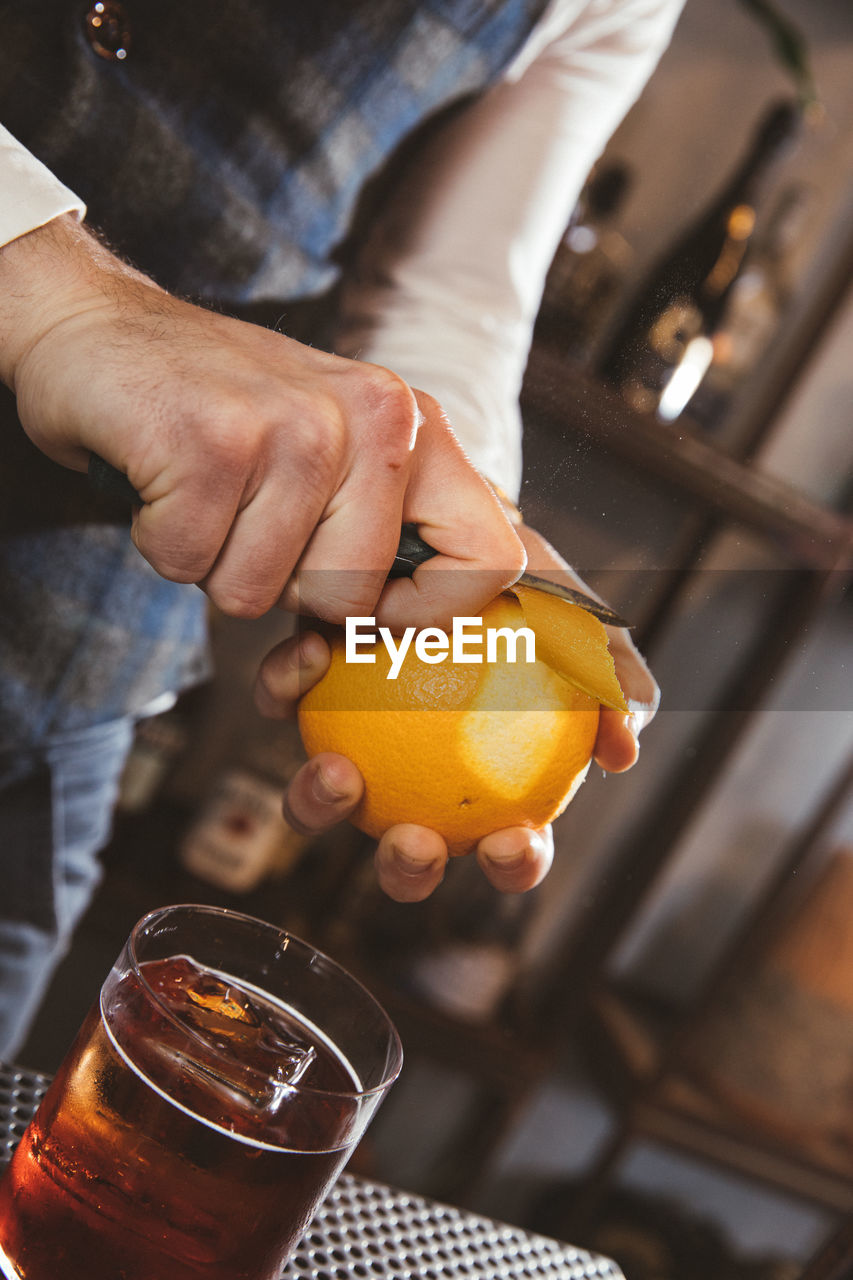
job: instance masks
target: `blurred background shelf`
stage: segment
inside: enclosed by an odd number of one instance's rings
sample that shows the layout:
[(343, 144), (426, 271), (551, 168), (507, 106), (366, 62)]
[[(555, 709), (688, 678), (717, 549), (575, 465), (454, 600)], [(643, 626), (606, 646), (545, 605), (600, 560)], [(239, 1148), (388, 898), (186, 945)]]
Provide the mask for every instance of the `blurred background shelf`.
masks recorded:
[[(850, 568), (853, 533), (850, 518), (808, 497), (794, 485), (764, 470), (751, 456), (740, 456), (698, 431), (687, 412), (673, 423), (661, 421), (653, 415), (632, 410), (619, 396), (552, 348), (535, 346), (529, 361), (524, 394), (525, 411), (543, 431), (564, 442), (571, 436), (587, 437), (622, 462), (641, 468), (664, 485), (696, 501), (695, 527), (682, 536), (685, 549), (696, 539), (695, 557), (686, 556), (680, 546), (679, 567), (684, 571), (701, 550), (697, 533), (703, 545), (713, 532), (702, 518), (708, 515), (752, 529), (769, 539), (789, 564), (827, 573)], [(763, 438), (769, 434), (770, 422), (764, 422)]]
[[(586, 1048), (598, 1080), (608, 1082), (609, 1091), (618, 1098), (631, 1098), (628, 1122), (632, 1135), (671, 1145), (844, 1215), (853, 1212), (853, 1159), (843, 1157), (821, 1136), (799, 1134), (796, 1142), (784, 1133), (774, 1134), (770, 1127), (749, 1122), (748, 1107), (729, 1105), (676, 1068), (659, 1076), (663, 1044), (652, 1028), (661, 1015), (644, 1015), (641, 1005), (610, 989), (591, 999)], [(606, 1189), (589, 1182), (584, 1195), (590, 1197)]]

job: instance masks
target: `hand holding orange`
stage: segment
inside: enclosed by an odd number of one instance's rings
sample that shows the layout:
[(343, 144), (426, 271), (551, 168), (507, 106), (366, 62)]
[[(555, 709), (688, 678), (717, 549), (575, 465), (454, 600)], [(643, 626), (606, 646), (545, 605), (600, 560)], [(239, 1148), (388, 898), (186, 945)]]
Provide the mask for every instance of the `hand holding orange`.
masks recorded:
[(543, 828), (565, 808), (586, 775), (596, 743), (600, 703), (628, 713), (602, 624), (581, 608), (531, 588), (518, 586), (496, 598), (482, 613), (484, 628), (516, 630), (526, 625), (535, 633), (536, 661), (511, 660), (508, 645), (496, 646), (496, 661), (473, 664), (446, 660), (438, 665), (422, 661), (410, 647), (396, 678), (389, 678), (390, 655), (380, 643), (365, 652), (376, 660), (366, 666), (346, 661), (343, 632), (332, 638), (329, 671), (301, 699), (298, 710), (299, 729), (309, 757), (326, 751), (344, 755), (356, 765), (364, 780), (364, 795), (349, 820), (375, 838), (400, 823), (416, 823), (439, 833), (452, 856), (469, 852), (486, 834), (511, 827)]
[[(654, 716), (658, 698), (657, 685), (627, 632), (607, 627), (606, 632), (619, 683), (630, 709), (630, 715), (613, 700), (600, 706), (593, 758), (608, 773), (630, 769), (638, 754), (637, 734)], [(347, 757), (337, 752), (321, 752), (300, 769), (290, 784), (285, 800), (286, 817), (296, 829), (315, 836), (352, 815), (365, 794), (362, 776)], [(384, 831), (376, 852), (377, 875), (383, 888), (393, 899), (413, 901), (427, 897), (442, 879), (448, 851), (444, 839), (428, 826), (418, 824), (408, 812), (403, 822)], [(330, 665), (329, 644), (316, 632), (306, 631), (274, 648), (262, 664), (256, 687), (256, 702), (263, 713), (280, 719), (296, 715), (299, 698), (325, 675)], [(511, 826), (489, 832), (477, 845), (476, 857), (486, 877), (501, 891), (522, 892), (536, 884), (547, 874), (554, 849), (549, 826), (537, 831), (527, 826)], [(587, 591), (588, 587), (572, 572), (556, 551), (528, 525), (517, 528), (527, 551), (530, 571)], [(586, 645), (561, 634), (560, 630), (537, 623), (537, 658), (552, 662), (552, 648), (565, 656), (571, 650), (580, 660)], [(574, 679), (583, 686), (584, 673), (575, 665)], [(529, 710), (543, 710), (543, 701), (538, 697)], [(494, 695), (484, 709), (497, 711)], [(385, 713), (373, 715), (380, 723)], [(528, 600), (528, 612), (537, 607)]]

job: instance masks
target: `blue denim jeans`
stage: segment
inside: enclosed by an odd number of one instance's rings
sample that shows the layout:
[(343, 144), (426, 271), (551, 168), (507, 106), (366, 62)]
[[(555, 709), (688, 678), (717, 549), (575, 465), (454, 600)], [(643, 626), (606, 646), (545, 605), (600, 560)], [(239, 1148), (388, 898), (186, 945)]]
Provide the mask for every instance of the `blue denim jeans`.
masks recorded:
[(108, 840), (120, 775), (133, 738), (134, 720), (129, 717), (51, 739), (44, 748), (10, 756), (0, 755), (0, 1059), (11, 1061), (27, 1034), (56, 966), (68, 950), (75, 927), (88, 905), (102, 875), (98, 854)]

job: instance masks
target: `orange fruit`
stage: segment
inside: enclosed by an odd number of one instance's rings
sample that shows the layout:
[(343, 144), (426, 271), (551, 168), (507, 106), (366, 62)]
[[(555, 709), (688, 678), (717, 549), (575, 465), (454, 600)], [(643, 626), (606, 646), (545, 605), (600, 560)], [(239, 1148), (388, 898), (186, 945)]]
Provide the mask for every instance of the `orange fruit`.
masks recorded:
[(586, 776), (595, 743), (601, 702), (628, 711), (615, 675), (604, 626), (582, 608), (535, 589), (518, 587), (494, 600), (482, 613), (483, 628), (530, 627), (535, 633), (536, 661), (527, 663), (521, 645), (515, 663), (508, 660), (506, 647), (499, 641), (496, 661), (474, 663), (422, 661), (411, 643), (396, 678), (388, 678), (392, 660), (384, 642), (359, 647), (359, 652), (376, 656), (372, 664), (346, 662), (343, 631), (331, 640), (332, 662), (324, 677), (301, 698), (298, 711), (300, 733), (309, 756), (326, 751), (341, 753), (356, 763), (366, 783), (363, 799), (350, 821), (374, 838), (396, 823), (417, 823), (440, 832), (453, 855), (467, 853), (485, 834), (511, 826), (543, 827), (563, 811)]

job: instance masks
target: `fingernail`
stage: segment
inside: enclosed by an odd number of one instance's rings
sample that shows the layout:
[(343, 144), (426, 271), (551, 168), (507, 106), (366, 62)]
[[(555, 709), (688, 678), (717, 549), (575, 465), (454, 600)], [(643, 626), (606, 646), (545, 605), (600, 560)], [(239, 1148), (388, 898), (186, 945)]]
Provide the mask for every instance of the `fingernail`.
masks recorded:
[(634, 699), (628, 698), (628, 705), (631, 713), (626, 719), (626, 724), (634, 735), (638, 736), (646, 724), (649, 717), (649, 707), (645, 704)]
[(426, 860), (413, 857), (396, 846), (392, 846), (392, 853), (395, 865), (399, 871), (408, 876), (421, 876), (434, 868), (436, 861), (433, 857)]
[(316, 770), (312, 784), (312, 794), (317, 801), (326, 804), (338, 803), (347, 798), (346, 793), (335, 786), (325, 774), (321, 768)]
[(487, 861), (493, 866), (501, 870), (515, 870), (519, 868), (527, 861), (530, 851), (526, 846), (520, 850), (507, 854), (502, 854), (498, 856), (491, 854), (487, 854)]

